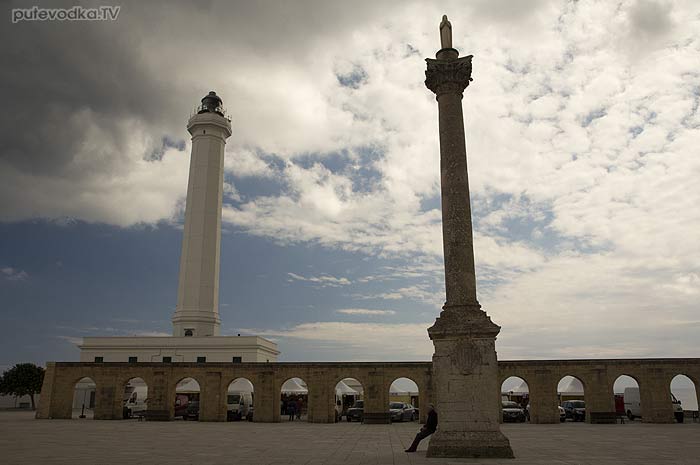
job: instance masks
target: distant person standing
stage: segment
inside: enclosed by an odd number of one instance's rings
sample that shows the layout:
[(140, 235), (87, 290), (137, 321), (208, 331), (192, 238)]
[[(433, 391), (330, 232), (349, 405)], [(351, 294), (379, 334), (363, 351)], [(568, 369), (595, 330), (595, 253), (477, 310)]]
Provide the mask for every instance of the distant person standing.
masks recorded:
[(416, 435), (411, 446), (404, 452), (416, 452), (417, 447), (421, 441), (427, 437), (435, 432), (438, 424), (438, 416), (433, 405), (431, 403), (428, 407), (428, 415), (426, 423)]
[(290, 400), (287, 405), (287, 412), (289, 416), (289, 421), (294, 421), (294, 419), (296, 412), (296, 403), (294, 400)]
[(301, 398), (298, 398), (296, 402), (295, 409), (296, 407), (296, 415), (297, 419), (301, 420), (301, 416), (303, 404), (303, 402)]

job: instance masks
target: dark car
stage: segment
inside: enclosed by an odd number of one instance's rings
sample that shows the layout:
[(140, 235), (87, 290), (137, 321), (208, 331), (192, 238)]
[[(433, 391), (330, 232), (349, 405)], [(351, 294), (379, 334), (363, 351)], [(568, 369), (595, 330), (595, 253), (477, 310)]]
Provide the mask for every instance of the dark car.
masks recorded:
[(564, 409), (566, 417), (571, 419), (574, 421), (585, 421), (586, 413), (585, 406), (585, 402), (582, 400), (570, 400), (562, 403), (562, 408)]
[(525, 410), (520, 405), (515, 402), (511, 401), (502, 401), (502, 414), (503, 422), (526, 422), (526, 415)]
[(346, 414), (346, 418), (348, 422), (354, 421), (363, 421), (363, 416), (364, 410), (363, 401), (358, 399), (351, 407), (347, 409)]
[(186, 411), (183, 416), (183, 420), (198, 420), (199, 414), (199, 401), (190, 401), (187, 405)]
[(389, 409), (391, 417), (391, 421), (413, 421), (417, 419), (418, 415), (416, 411), (412, 405), (401, 402), (391, 402), (389, 405)]

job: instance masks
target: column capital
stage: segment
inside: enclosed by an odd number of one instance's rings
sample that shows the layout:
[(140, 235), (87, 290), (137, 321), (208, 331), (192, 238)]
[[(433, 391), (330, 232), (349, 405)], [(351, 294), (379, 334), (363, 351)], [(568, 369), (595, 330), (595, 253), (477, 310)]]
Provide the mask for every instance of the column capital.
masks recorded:
[[(464, 90), (472, 80), (471, 76), (472, 68), (472, 54), (464, 57), (453, 59), (436, 59), (426, 58), (427, 68), (425, 72), (426, 77), (425, 82), (426, 87), (436, 94), (437, 98), (442, 94), (451, 93), (462, 94)], [(440, 51), (437, 55), (440, 56)]]

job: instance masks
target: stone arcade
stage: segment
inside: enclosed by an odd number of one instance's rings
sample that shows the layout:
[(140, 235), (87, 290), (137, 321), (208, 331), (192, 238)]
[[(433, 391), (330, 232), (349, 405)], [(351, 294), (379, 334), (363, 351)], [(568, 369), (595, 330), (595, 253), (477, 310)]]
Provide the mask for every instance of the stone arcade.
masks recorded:
[[(281, 386), (288, 378), (299, 377), (306, 381), (309, 393), (308, 421), (318, 423), (332, 423), (334, 419), (334, 392), (337, 382), (347, 377), (355, 378), (363, 385), (366, 413), (372, 413), (388, 422), (389, 389), (392, 381), (400, 377), (410, 378), (418, 385), (420, 406), (435, 402), (433, 368), (431, 362), (382, 362), (360, 363), (350, 362), (259, 363), (118, 363), (48, 362), (36, 418), (71, 419), (74, 386), (82, 377), (90, 377), (96, 382), (95, 419), (122, 419), (122, 394), (129, 379), (140, 377), (148, 384), (149, 409), (167, 411), (172, 419), (176, 385), (184, 378), (193, 377), (200, 385), (200, 421), (224, 421), (226, 417), (226, 392), (230, 382), (241, 377), (249, 379), (254, 387), (254, 422), (280, 422), (279, 402)], [(698, 387), (700, 380), (700, 358), (679, 359), (627, 359), (498, 361), (495, 397), (500, 394), (500, 383), (512, 376), (521, 377), (530, 387), (531, 423), (559, 423), (557, 385), (564, 375), (576, 376), (584, 385), (588, 412), (610, 412), (615, 410), (613, 385), (617, 377), (624, 374), (633, 377), (639, 384), (641, 399), (642, 421), (652, 423), (674, 423), (669, 387), (672, 378), (679, 373), (686, 374)], [(426, 410), (421, 410), (421, 421), (425, 420)]]

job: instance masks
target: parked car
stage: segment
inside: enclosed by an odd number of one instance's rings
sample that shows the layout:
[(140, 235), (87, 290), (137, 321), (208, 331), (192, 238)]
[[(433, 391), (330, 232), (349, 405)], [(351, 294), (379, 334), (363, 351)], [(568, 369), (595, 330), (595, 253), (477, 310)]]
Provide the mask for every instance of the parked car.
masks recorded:
[(574, 421), (585, 421), (586, 415), (585, 402), (582, 400), (570, 400), (562, 403), (562, 406), (565, 411), (566, 418), (570, 418)]
[(183, 420), (198, 420), (199, 414), (199, 401), (190, 401), (187, 405), (186, 411), (183, 416)]
[(346, 412), (346, 418), (348, 422), (355, 421), (363, 421), (363, 400), (359, 400), (354, 403), (352, 407), (348, 408)]
[(389, 409), (391, 417), (391, 421), (413, 421), (417, 419), (418, 415), (415, 409), (411, 404), (407, 404), (402, 402), (391, 402), (389, 405)]
[(502, 414), (503, 422), (525, 422), (526, 418), (525, 410), (518, 404), (513, 401), (502, 401)]

